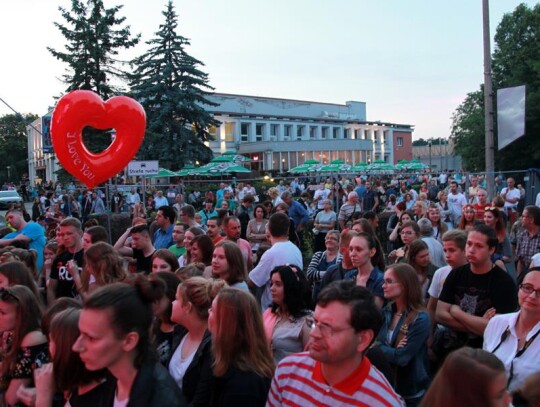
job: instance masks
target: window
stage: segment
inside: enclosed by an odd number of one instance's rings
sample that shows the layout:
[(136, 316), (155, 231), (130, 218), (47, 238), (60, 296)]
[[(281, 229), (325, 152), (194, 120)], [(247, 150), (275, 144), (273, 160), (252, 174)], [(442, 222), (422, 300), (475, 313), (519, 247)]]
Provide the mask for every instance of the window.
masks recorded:
[(332, 137), (333, 139), (337, 139), (339, 134), (340, 128), (336, 127), (333, 127), (333, 132), (331, 133), (333, 133)]
[(277, 124), (271, 124), (270, 127), (270, 135), (273, 136), (277, 136), (279, 131), (279, 125)]
[(291, 139), (292, 131), (292, 125), (285, 125), (284, 128), (284, 138), (285, 140), (289, 140)]
[(396, 139), (397, 145), (398, 147), (402, 147), (403, 145), (403, 137), (397, 137), (397, 141)]
[(354, 129), (354, 139), (359, 140), (361, 137), (361, 130), (359, 129)]
[(241, 141), (244, 142), (250, 141), (249, 140), (249, 135), (250, 123), (241, 123)]
[(329, 128), (327, 127), (322, 127), (322, 139), (328, 139)]
[(311, 140), (312, 140), (316, 139), (317, 129), (318, 128), (314, 126), (310, 126), (309, 129), (309, 135)]
[(233, 142), (234, 140), (234, 135), (235, 123), (233, 122), (226, 122), (225, 125), (225, 140), (229, 142)]
[(305, 130), (305, 126), (298, 125), (297, 128), (296, 140), (302, 140), (304, 133)]
[(261, 123), (257, 123), (255, 126), (255, 131), (256, 141), (259, 142), (263, 140), (264, 126), (265, 125)]

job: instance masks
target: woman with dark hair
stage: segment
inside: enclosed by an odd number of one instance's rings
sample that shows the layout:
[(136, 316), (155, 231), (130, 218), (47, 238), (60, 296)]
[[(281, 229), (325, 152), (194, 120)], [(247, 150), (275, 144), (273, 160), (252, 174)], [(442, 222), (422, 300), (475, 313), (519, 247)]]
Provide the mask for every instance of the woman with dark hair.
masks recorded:
[(390, 233), (388, 240), (393, 243), (392, 247), (396, 250), (404, 245), (400, 235), (402, 225), (407, 222), (413, 221), (414, 217), (413, 213), (408, 211), (404, 211), (398, 216), (398, 221), (393, 229)]
[(152, 273), (159, 272), (170, 272), (174, 273), (179, 268), (178, 261), (176, 257), (172, 252), (167, 249), (157, 249), (152, 256)]
[(204, 234), (203, 235), (195, 236), (191, 243), (191, 258), (190, 256), (192, 262), (200, 262), (204, 263), (207, 267), (211, 265), (214, 248), (214, 244), (211, 238)]
[(428, 290), (437, 267), (430, 262), (429, 249), (426, 243), (420, 239), (416, 239), (409, 245), (409, 249), (406, 258), (407, 263), (412, 266), (416, 273), (420, 284), (423, 298), (427, 301), (429, 299)]
[(385, 254), (382, 246), (373, 227), (369, 221), (365, 218), (361, 218), (353, 222), (352, 229), (358, 233), (364, 233), (369, 235), (373, 237), (375, 242), (376, 253), (372, 256), (371, 261), (374, 267), (378, 267), (381, 271), (385, 269), (386, 266), (385, 261)]
[(166, 285), (164, 296), (153, 304), (153, 308), (155, 320), (153, 328), (154, 338), (159, 360), (165, 367), (170, 360), (173, 341), (173, 334), (176, 323), (171, 320), (172, 314), (172, 304), (175, 299), (178, 286), (180, 283), (180, 278), (174, 273), (163, 271), (154, 272), (149, 276), (149, 280), (161, 279)]
[(247, 227), (246, 234), (246, 238), (251, 245), (253, 252), (256, 252), (259, 247), (261, 243), (267, 243), (266, 230), (266, 226), (268, 222), (266, 209), (263, 204), (259, 204), (255, 206), (254, 213), (254, 218), (249, 221)]
[(103, 226), (98, 225), (96, 226), (92, 226), (84, 230), (83, 237), (83, 248), (85, 251), (93, 244), (99, 242), (108, 242), (108, 234), (106, 230)]
[(389, 263), (395, 263), (406, 262), (406, 256), (409, 249), (410, 244), (415, 240), (420, 238), (420, 229), (415, 221), (409, 221), (402, 224), (399, 234), (404, 245), (398, 249), (394, 250), (389, 253), (388, 258)]
[(165, 369), (156, 359), (151, 340), (151, 327), (153, 318), (152, 305), (162, 297), (165, 289), (163, 281), (158, 280), (150, 281), (144, 276), (138, 275), (133, 280), (131, 285), (124, 283), (112, 283), (95, 291), (87, 298), (79, 320), (80, 335), (72, 349), (79, 354), (87, 369), (92, 371), (107, 369), (114, 379), (114, 385), (109, 393), (104, 395), (102, 406), (124, 405), (131, 406), (182, 406), (186, 404), (178, 388)]
[(428, 388), (429, 382), (427, 359), (427, 347), (426, 342), (429, 336), (430, 318), (425, 308), (420, 286), (416, 273), (410, 265), (401, 263), (389, 266), (384, 275), (383, 288), (385, 300), (390, 301), (383, 310), (383, 324), (378, 336), (381, 350), (395, 370), (394, 388), (405, 400), (408, 407), (417, 405)]
[(191, 256), (192, 244), (193, 239), (197, 236), (205, 234), (203, 230), (197, 227), (191, 227), (185, 231), (184, 238), (184, 244), (186, 249), (185, 254), (178, 258), (179, 267), (186, 266), (192, 262)]
[(431, 384), (420, 405), (422, 407), (453, 407), (457, 406), (478, 407), (506, 407), (510, 406), (511, 397), (507, 389), (507, 378), (503, 364), (497, 357), (483, 350), (464, 347), (449, 354)]
[(382, 287), (383, 277), (383, 271), (376, 265), (374, 265), (372, 260), (377, 251), (377, 240), (374, 236), (367, 233), (360, 233), (352, 237), (349, 246), (349, 257), (354, 269), (345, 274), (344, 279), (349, 280), (354, 280), (356, 285), (364, 287), (368, 289), (373, 294), (375, 303), (380, 309), (384, 304), (384, 299)]
[(27, 267), (31, 274), (34, 279), (37, 280), (39, 276), (40, 270), (37, 269), (37, 252), (33, 249), (29, 249), (15, 248), (10, 250), (12, 254), (13, 254)]
[(2, 343), (2, 362), (0, 366), (0, 385), (3, 392), (5, 402), (9, 405), (15, 405), (21, 401), (18, 395), (18, 391), (21, 386), (27, 387), (31, 385), (35, 368), (48, 361), (47, 348), (47, 339), (43, 334), (40, 328), (42, 312), (40, 304), (36, 296), (27, 286), (17, 285), (0, 289), (0, 332), (9, 332), (9, 337)]
[[(495, 249), (495, 252), (491, 259), (499, 266), (504, 269), (506, 268), (504, 264), (510, 262), (512, 257), (512, 248), (506, 232), (505, 222), (502, 216), (502, 212), (496, 207), (486, 207), (484, 214), (484, 223), (496, 231), (498, 243)], [(498, 264), (497, 261), (501, 261)]]
[[(105, 370), (91, 371), (86, 369), (78, 354), (73, 352), (72, 348), (80, 333), (78, 326), (81, 309), (69, 307), (55, 314), (50, 324), (49, 339), (49, 353), (52, 361), (35, 370), (36, 390), (35, 406), (61, 406), (68, 405), (72, 407), (96, 405), (101, 405), (105, 388), (108, 384), (106, 378)], [(60, 399), (55, 398), (56, 391), (61, 394)], [(32, 406), (30, 398), (30, 403), (24, 403)]]
[(126, 277), (123, 259), (113, 247), (107, 243), (103, 242), (98, 242), (89, 247), (84, 253), (84, 266), (82, 270), (82, 275), (76, 264), (68, 265), (74, 283), (79, 293), (84, 299), (89, 294), (99, 287), (115, 282), (123, 281)]
[(36, 283), (28, 268), (20, 261), (10, 261), (0, 265), (0, 288), (5, 288), (17, 285), (23, 285), (30, 289), (37, 299), (39, 304), (42, 305), (42, 300)]
[(173, 304), (171, 320), (178, 324), (174, 334), (172, 351), (172, 355), (168, 365), (169, 372), (190, 405), (208, 405), (210, 400), (213, 386), (211, 345), (211, 337), (208, 326), (209, 309), (215, 296), (226, 284), (222, 281), (214, 281), (200, 277), (191, 277), (178, 286), (175, 300)]
[(246, 265), (241, 251), (237, 244), (225, 240), (218, 243), (214, 250), (212, 261), (212, 276), (223, 280), (231, 287), (249, 291), (246, 281), (247, 277)]
[(214, 407), (229, 406), (244, 406), (261, 407), (265, 405), (267, 396), (274, 370), (274, 362), (267, 342), (259, 307), (254, 297), (249, 293), (231, 288), (224, 288), (215, 298), (209, 313), (208, 326), (213, 338), (212, 343), (212, 351), (214, 359), (213, 370), (215, 378), (214, 389), (210, 405)]
[(312, 313), (309, 308), (309, 285), (303, 271), (296, 266), (278, 266), (272, 270), (270, 275), (272, 303), (271, 307), (264, 311), (263, 320), (265, 331), (276, 363), (290, 354), (304, 351), (309, 340), (309, 334), (312, 321)]

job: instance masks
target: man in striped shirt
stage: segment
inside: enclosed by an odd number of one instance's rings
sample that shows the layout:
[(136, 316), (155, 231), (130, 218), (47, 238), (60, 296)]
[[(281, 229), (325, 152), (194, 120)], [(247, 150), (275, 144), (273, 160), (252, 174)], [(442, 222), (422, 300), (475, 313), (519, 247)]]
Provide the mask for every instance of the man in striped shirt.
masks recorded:
[(402, 399), (396, 394), (381, 372), (374, 367), (364, 355), (377, 335), (382, 323), (382, 318), (371, 293), (363, 287), (357, 286), (351, 281), (338, 281), (331, 284), (321, 291), (314, 314), (314, 325), (310, 334), (309, 351), (289, 356), (281, 361), (277, 367), (267, 399), (267, 406), (357, 406), (383, 407), (404, 406)]

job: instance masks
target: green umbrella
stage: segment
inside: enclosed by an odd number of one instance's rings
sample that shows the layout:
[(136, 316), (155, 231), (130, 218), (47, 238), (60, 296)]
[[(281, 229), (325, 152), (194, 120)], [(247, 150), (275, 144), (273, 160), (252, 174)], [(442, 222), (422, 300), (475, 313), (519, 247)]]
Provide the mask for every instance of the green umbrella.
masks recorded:
[(404, 170), (406, 169), (408, 164), (409, 164), (409, 161), (405, 160), (400, 160), (395, 166), (396, 169), (399, 170)]
[(380, 160), (376, 160), (366, 168), (367, 171), (374, 172), (382, 172), (380, 173), (390, 172), (394, 170), (395, 169), (393, 165), (385, 162), (386, 161)]
[(167, 169), (161, 168), (159, 168), (159, 170), (157, 174), (151, 175), (147, 177), (150, 178), (157, 178), (170, 177), (174, 177), (178, 175), (174, 172)]
[(233, 162), (211, 162), (197, 169), (193, 175), (208, 176), (218, 176), (223, 174), (240, 173), (249, 173), (252, 171), (244, 167)]
[[(328, 172), (337, 173), (350, 172), (352, 167), (350, 164), (345, 164), (344, 162), (338, 163), (340, 162), (334, 162), (334, 161), (329, 164), (323, 166), (320, 170), (320, 172)], [(343, 161), (341, 160), (335, 160), (338, 161)]]
[(223, 155), (216, 157), (215, 158), (210, 161), (212, 162), (249, 162), (253, 161), (249, 158), (242, 155), (238, 154), (233, 151), (228, 151), (224, 153), (223, 154)]
[(429, 168), (429, 166), (423, 163), (418, 160), (411, 160), (405, 167), (406, 170), (410, 171), (414, 171), (423, 170)]
[(353, 172), (365, 172), (368, 166), (368, 164), (364, 162), (361, 162), (356, 164), (351, 168), (352, 173)]
[(290, 173), (301, 173), (314, 172), (318, 172), (322, 168), (322, 164), (319, 161), (310, 159), (312, 160), (308, 160), (302, 164), (289, 170)]
[(187, 176), (196, 175), (197, 168), (195, 166), (191, 165), (186, 165), (185, 167), (178, 171), (176, 173), (177, 176)]

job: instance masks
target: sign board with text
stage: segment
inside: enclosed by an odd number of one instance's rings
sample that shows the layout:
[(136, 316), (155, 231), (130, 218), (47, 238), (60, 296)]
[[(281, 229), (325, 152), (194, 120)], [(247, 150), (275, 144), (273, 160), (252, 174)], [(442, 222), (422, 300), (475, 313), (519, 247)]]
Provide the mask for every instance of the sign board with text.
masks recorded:
[(128, 176), (145, 176), (154, 175), (158, 174), (159, 170), (159, 161), (155, 160), (156, 161), (133, 161), (129, 162), (128, 167)]

